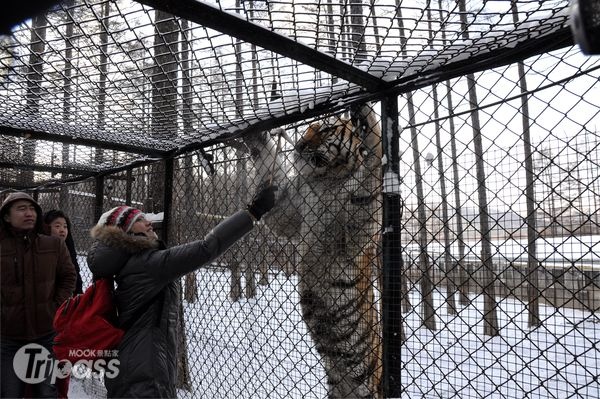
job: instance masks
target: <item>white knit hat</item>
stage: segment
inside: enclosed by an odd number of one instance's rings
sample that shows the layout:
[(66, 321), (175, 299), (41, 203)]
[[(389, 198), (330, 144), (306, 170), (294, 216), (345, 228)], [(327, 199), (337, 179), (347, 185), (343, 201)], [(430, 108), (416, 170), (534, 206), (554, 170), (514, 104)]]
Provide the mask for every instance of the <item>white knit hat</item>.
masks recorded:
[(144, 213), (138, 209), (127, 206), (118, 206), (102, 214), (96, 225), (99, 226), (116, 226), (121, 228), (124, 232), (128, 233), (139, 218), (144, 217)]

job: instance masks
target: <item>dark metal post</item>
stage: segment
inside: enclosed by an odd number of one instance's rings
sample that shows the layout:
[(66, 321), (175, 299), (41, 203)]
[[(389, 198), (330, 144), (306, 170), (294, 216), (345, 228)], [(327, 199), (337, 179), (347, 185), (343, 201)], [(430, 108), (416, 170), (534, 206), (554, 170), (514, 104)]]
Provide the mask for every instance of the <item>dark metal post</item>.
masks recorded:
[(131, 206), (132, 200), (132, 185), (133, 179), (132, 174), (132, 170), (130, 167), (126, 172), (126, 205)]
[(173, 182), (174, 176), (174, 164), (175, 160), (173, 158), (169, 158), (164, 161), (165, 165), (164, 172), (165, 170), (164, 183), (164, 202), (162, 229), (162, 239), (167, 246), (169, 243), (169, 234), (170, 220), (172, 204)]
[(103, 212), (104, 194), (104, 176), (97, 176), (95, 179), (95, 197), (94, 216), (94, 220), (91, 222), (94, 224), (98, 221)]
[(384, 397), (400, 397), (402, 392), (401, 377), (401, 346), (404, 340), (401, 309), (402, 293), (401, 275), (403, 267), (401, 252), (400, 232), (401, 226), (401, 208), (399, 166), (399, 151), (398, 108), (397, 97), (391, 96), (381, 102), (381, 113), (384, 157), (387, 161), (383, 166), (383, 286), (382, 290), (383, 346), (383, 385)]

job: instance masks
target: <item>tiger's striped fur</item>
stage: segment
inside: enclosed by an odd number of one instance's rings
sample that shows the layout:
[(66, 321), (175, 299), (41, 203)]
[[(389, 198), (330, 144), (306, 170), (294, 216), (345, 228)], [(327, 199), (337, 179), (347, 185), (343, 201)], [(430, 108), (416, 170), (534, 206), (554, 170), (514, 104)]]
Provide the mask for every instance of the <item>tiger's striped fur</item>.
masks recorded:
[(298, 265), (299, 289), (303, 318), (307, 325), (316, 348), (321, 356), (326, 373), (330, 398), (381, 398), (381, 330), (376, 291), (380, 274), (378, 255), (381, 219), (381, 172), (382, 153), (380, 128), (370, 107), (364, 106), (361, 114), (364, 130), (360, 129), (349, 119), (313, 123), (295, 145), (294, 178), (286, 179), (280, 154), (274, 160), (276, 144), (269, 135), (257, 135), (245, 139), (251, 149), (260, 180), (268, 179), (271, 165), (276, 162), (274, 181), (279, 186), (275, 208), (264, 217), (266, 223), (278, 234), (297, 239), (299, 244), (300, 261)]

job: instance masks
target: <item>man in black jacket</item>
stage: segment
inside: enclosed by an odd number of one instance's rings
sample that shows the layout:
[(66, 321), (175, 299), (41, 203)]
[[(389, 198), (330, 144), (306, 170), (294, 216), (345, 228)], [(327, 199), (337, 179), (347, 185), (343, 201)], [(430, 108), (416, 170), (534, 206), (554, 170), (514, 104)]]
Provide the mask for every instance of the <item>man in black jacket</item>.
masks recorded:
[(90, 233), (95, 240), (88, 254), (88, 265), (95, 278), (114, 277), (117, 284), (115, 294), (120, 324), (129, 326), (118, 350), (119, 372), (114, 378), (104, 377), (108, 397), (139, 397), (154, 398), (163, 397), (176, 398), (177, 364), (177, 334), (179, 294), (176, 281), (184, 275), (212, 262), (233, 244), (253, 228), (253, 222), (259, 219), (274, 206), (274, 187), (269, 185), (259, 190), (246, 210), (241, 210), (220, 223), (201, 240), (167, 249), (162, 246), (151, 225), (140, 210), (126, 206), (115, 207), (103, 215)]

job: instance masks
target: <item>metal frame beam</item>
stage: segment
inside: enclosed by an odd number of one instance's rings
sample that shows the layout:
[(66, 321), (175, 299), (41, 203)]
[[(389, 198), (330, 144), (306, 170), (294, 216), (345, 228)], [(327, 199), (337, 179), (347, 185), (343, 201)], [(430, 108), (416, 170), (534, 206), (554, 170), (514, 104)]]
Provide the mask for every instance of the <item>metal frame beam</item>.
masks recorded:
[(81, 169), (77, 168), (61, 167), (41, 165), (33, 165), (11, 162), (4, 162), (0, 161), (0, 168), (6, 168), (24, 170), (31, 170), (41, 172), (45, 172), (66, 174), (83, 176), (87, 177), (91, 177), (95, 175), (100, 172), (99, 170)]
[(0, 136), (8, 136), (19, 137), (31, 140), (40, 140), (93, 147), (107, 150), (111, 150), (144, 155), (155, 157), (163, 157), (168, 151), (152, 149), (137, 145), (116, 143), (85, 138), (50, 133), (28, 129), (23, 129), (12, 127), (0, 126)]

